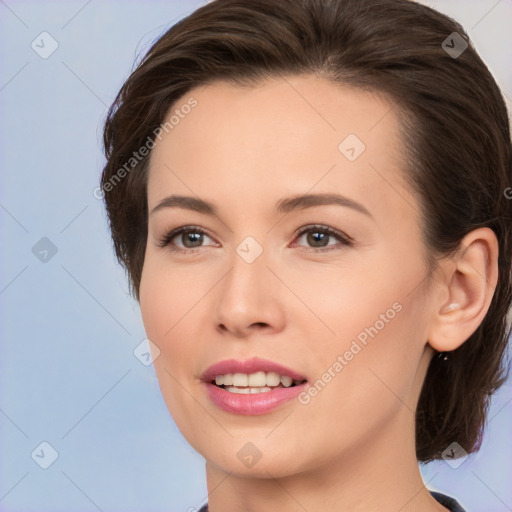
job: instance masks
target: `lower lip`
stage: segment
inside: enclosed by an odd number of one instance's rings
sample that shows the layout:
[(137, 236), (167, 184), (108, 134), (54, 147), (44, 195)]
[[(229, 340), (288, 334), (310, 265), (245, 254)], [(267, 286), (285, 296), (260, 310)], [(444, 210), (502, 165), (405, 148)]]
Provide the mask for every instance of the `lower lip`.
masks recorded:
[(286, 402), (290, 401), (301, 393), (308, 383), (305, 383), (287, 388), (277, 388), (271, 391), (249, 394), (232, 393), (211, 383), (205, 383), (209, 396), (213, 403), (225, 411), (236, 414), (247, 415), (260, 415), (273, 411)]

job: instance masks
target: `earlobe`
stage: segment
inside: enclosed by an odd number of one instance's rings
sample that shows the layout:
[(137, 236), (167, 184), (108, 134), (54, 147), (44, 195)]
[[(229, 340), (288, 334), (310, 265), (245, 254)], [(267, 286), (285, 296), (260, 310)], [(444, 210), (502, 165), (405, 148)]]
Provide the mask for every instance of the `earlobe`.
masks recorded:
[(498, 244), (496, 236), (493, 231), (488, 228), (479, 228), (467, 234), (461, 242), (460, 247), (455, 255), (441, 264), (445, 266), (445, 281), (442, 285), (443, 289), (443, 300), (436, 305), (428, 340), (431, 347), (440, 352), (447, 352), (455, 350), (465, 342), (476, 330), (483, 320), (488, 310), (496, 287), (498, 276)]

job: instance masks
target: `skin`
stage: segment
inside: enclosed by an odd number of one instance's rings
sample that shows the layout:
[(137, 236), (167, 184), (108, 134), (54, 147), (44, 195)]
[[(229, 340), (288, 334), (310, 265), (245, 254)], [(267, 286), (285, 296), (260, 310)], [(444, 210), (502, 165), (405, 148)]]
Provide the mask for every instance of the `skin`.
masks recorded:
[[(147, 334), (160, 352), (154, 364), (165, 402), (183, 436), (205, 458), (210, 511), (344, 511), (415, 512), (447, 510), (430, 497), (421, 477), (415, 455), (414, 412), (433, 350), (454, 350), (474, 332), (487, 312), (497, 277), (497, 241), (490, 229), (473, 230), (463, 241), (459, 252), (442, 260), (429, 285), (424, 245), (421, 236), (418, 200), (404, 182), (405, 165), (397, 117), (388, 100), (379, 95), (343, 87), (311, 74), (262, 81), (257, 87), (245, 88), (220, 82), (191, 90), (177, 105), (194, 96), (198, 104), (152, 151), (147, 192), (149, 212), (170, 194), (198, 197), (214, 204), (219, 212), (212, 216), (178, 207), (162, 208), (149, 215), (147, 247), (140, 288), (140, 307)], [(225, 359), (247, 359), (257, 356), (275, 361), (306, 375), (310, 384), (318, 380), (349, 347), (358, 334), (377, 322), (397, 301), (402, 308), (307, 405), (293, 399), (273, 412), (252, 417), (224, 412), (210, 401), (198, 376), (211, 365)], [(286, 196), (323, 192), (337, 192), (364, 206), (369, 216), (346, 206), (324, 205), (276, 215), (275, 202)], [(175, 247), (189, 252), (179, 254), (157, 244), (169, 231), (182, 226), (198, 226), (207, 231), (202, 241), (194, 244), (183, 234), (172, 239)], [(323, 245), (307, 233), (297, 236), (298, 229), (311, 224), (325, 225), (351, 237), (354, 245), (345, 245), (331, 235)], [(367, 147), (352, 163), (337, 148), (348, 134), (355, 134)], [(264, 251), (253, 263), (247, 263), (235, 250), (248, 235), (254, 238)], [(249, 441), (262, 453), (258, 463), (246, 468), (236, 454)]]

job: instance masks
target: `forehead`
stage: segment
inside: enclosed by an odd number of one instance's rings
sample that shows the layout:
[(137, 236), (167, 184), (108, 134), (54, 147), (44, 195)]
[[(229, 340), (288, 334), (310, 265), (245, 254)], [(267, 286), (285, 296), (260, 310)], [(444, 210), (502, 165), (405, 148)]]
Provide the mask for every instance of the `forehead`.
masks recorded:
[(404, 162), (399, 123), (391, 102), (382, 95), (343, 86), (313, 75), (298, 75), (267, 80), (250, 87), (218, 82), (194, 88), (176, 102), (166, 115), (165, 120), (173, 119), (167, 131), (163, 131), (152, 152), (148, 188), (149, 208), (169, 193), (176, 193), (217, 196), (220, 201), (240, 201), (244, 207), (262, 205), (262, 201), (288, 193), (305, 193), (313, 188), (319, 192), (332, 191), (370, 197), (376, 203), (397, 199), (396, 187), (406, 188), (403, 179)]

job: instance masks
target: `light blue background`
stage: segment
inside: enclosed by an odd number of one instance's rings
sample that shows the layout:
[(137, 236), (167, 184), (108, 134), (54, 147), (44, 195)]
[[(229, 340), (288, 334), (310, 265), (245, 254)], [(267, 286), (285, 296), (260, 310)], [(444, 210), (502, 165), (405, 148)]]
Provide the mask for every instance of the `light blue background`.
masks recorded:
[[(0, 223), (1, 227), (0, 316), (0, 511), (21, 512), (156, 511), (186, 511), (191, 507), (199, 508), (207, 496), (203, 460), (185, 441), (166, 410), (152, 367), (145, 367), (132, 353), (145, 336), (137, 304), (129, 295), (123, 270), (115, 263), (102, 203), (93, 196), (102, 167), (101, 130), (106, 111), (129, 72), (138, 53), (144, 52), (159, 34), (205, 1), (106, 1), (30, 2), (0, 1), (0, 119), (1, 153)], [(428, 487), (456, 496), (469, 512), (504, 512), (512, 509), (512, 388), (510, 380), (493, 399), (483, 447), (455, 470), (442, 461), (421, 468)], [(512, 6), (511, 0), (443, 1), (428, 3), (462, 22), (511, 104)], [(37, 466), (30, 454), (44, 440), (58, 450), (58, 459), (46, 470)], [(50, 33), (60, 46), (48, 59), (42, 59), (31, 47), (31, 42), (43, 31)], [(58, 252), (45, 264), (35, 257), (31, 248), (43, 237), (50, 238)]]

